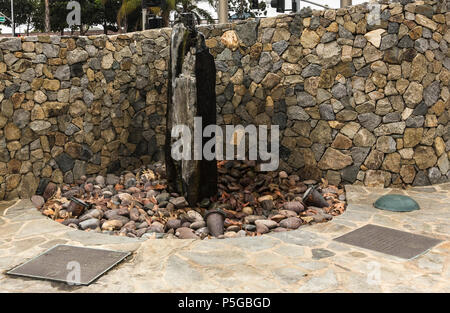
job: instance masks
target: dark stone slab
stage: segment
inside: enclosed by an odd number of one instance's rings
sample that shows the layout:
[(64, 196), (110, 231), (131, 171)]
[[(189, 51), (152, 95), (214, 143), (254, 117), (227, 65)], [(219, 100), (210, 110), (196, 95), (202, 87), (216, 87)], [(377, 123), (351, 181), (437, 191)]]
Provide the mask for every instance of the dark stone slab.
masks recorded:
[(16, 84), (12, 84), (4, 89), (4, 93), (5, 99), (9, 99), (13, 94), (19, 91), (20, 87), (20, 86)]
[(359, 166), (348, 166), (350, 167), (346, 167), (342, 172), (342, 179), (345, 181), (352, 183), (357, 180), (356, 179), (359, 171)]
[(425, 186), (430, 185), (430, 182), (426, 172), (424, 171), (419, 171), (416, 175), (415, 177), (412, 185), (415, 186)]
[(67, 154), (63, 152), (63, 153), (54, 158), (62, 172), (66, 172), (72, 169), (74, 165), (74, 160)]
[(115, 75), (116, 75), (114, 70), (103, 70), (102, 72), (104, 76), (107, 83), (108, 83), (114, 80), (115, 79)]
[(82, 66), (82, 63), (76, 63), (72, 65), (71, 64), (70, 69), (71, 77), (82, 77), (84, 73)]
[[(171, 47), (168, 96), (168, 101), (166, 117), (166, 132), (165, 153), (166, 167), (169, 189), (185, 197), (190, 205), (194, 205), (203, 199), (208, 198), (217, 194), (217, 163), (215, 159), (211, 160), (202, 159), (198, 160), (176, 160), (172, 158), (171, 151), (172, 145), (175, 141), (171, 136), (172, 129), (177, 123), (186, 125), (194, 135), (194, 117), (201, 117), (203, 130), (207, 126), (216, 124), (216, 97), (215, 90), (216, 70), (214, 58), (206, 47), (204, 36), (196, 30), (191, 25), (178, 23), (173, 29)], [(246, 30), (241, 27), (241, 32), (244, 36), (243, 40), (251, 41), (253, 34), (249, 34)], [(187, 92), (197, 94), (195, 99), (185, 97)], [(208, 141), (212, 138), (202, 138), (202, 148)], [(183, 71), (189, 71), (189, 75), (181, 75)], [(193, 55), (187, 55), (192, 47)], [(187, 64), (184, 70), (183, 62)], [(190, 87), (190, 91), (184, 90)]]
[(272, 118), (272, 124), (275, 125), (279, 125), (279, 127), (281, 130), (286, 128), (287, 120), (287, 115), (283, 112), (278, 112), (277, 114), (276, 112)]
[(412, 115), (418, 116), (422, 116), (426, 114), (428, 110), (428, 108), (427, 104), (423, 101), (422, 101), (415, 107), (412, 113)]
[(37, 195), (43, 195), (44, 192), (47, 186), (50, 181), (48, 178), (41, 178), (38, 185), (36, 192)]
[(248, 47), (252, 46), (256, 41), (258, 37), (258, 26), (259, 22), (258, 20), (254, 20), (242, 24), (238, 24), (235, 28), (239, 38), (241, 39), (244, 44)]

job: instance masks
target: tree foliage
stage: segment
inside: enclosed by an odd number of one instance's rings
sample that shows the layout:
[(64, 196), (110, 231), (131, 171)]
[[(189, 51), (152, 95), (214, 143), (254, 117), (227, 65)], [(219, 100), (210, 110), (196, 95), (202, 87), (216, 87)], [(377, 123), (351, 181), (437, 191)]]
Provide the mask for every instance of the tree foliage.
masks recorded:
[[(207, 11), (197, 6), (196, 1), (192, 0), (177, 0), (176, 3), (175, 7), (175, 11), (178, 13), (185, 13), (189, 12), (193, 13), (196, 17), (199, 23), (200, 23), (201, 19), (205, 19), (209, 23), (214, 23), (214, 21), (210, 13)], [(213, 7), (215, 6), (214, 0), (207, 0), (209, 4)]]
[(229, 19), (244, 19), (252, 17), (263, 16), (267, 15), (267, 7), (265, 1), (259, 0), (258, 2), (258, 6), (256, 9), (252, 8), (252, 0), (228, 0), (229, 12)]
[(101, 0), (95, 0), (100, 6), (101, 9), (97, 11), (98, 16), (99, 24), (103, 25), (105, 35), (109, 29), (114, 32), (118, 31), (117, 24), (117, 13), (121, 5), (121, 0), (107, 0), (109, 1)]
[[(28, 23), (28, 19), (32, 14), (34, 10), (34, 1), (30, 0), (14, 0), (14, 21), (16, 25), (26, 24)], [(0, 11), (9, 18), (11, 18), (11, 0), (0, 0)], [(7, 26), (11, 26), (11, 23), (7, 18), (4, 24)]]
[[(108, 30), (116, 32), (120, 27), (124, 27), (128, 31), (140, 30), (141, 20), (141, 0), (77, 0), (81, 6), (81, 26), (74, 26), (71, 31), (78, 30), (83, 34), (94, 25), (102, 25), (106, 34)], [(45, 0), (14, 0), (14, 16), (16, 25), (28, 25), (27, 29), (31, 27), (38, 31), (44, 32), (45, 28)], [(152, 8), (152, 13), (162, 16), (165, 26), (169, 26), (169, 17), (173, 12), (180, 13), (190, 12), (194, 13), (198, 21), (205, 20), (209, 23), (214, 23), (213, 18), (209, 12), (199, 7), (196, 0), (167, 0), (162, 2), (162, 8)], [(252, 0), (228, 0), (229, 6), (230, 18), (243, 19), (267, 14), (265, 1), (259, 0), (258, 10), (251, 7)], [(70, 10), (66, 9), (67, 3), (71, 0), (49, 0), (50, 22), (50, 31), (55, 32), (62, 32), (68, 28), (67, 19)], [(0, 0), (0, 11), (10, 19), (10, 0)], [(213, 8), (217, 8), (217, 4), (218, 0), (206, 0)], [(10, 20), (6, 20), (4, 25), (11, 26)]]
[[(152, 13), (162, 16), (164, 22), (164, 26), (168, 26), (170, 12), (174, 12), (181, 13), (190, 12), (194, 13), (198, 21), (205, 19), (209, 23), (214, 23), (214, 20), (209, 12), (199, 7), (196, 0), (165, 0), (167, 1), (162, 1), (162, 5), (161, 9), (157, 8), (152, 8)], [(122, 5), (118, 13), (117, 20), (120, 25), (125, 24), (124, 21), (128, 20), (128, 30), (136, 30), (134, 29), (130, 29), (130, 23), (129, 19), (135, 14), (140, 11), (142, 7), (141, 0), (122, 0)], [(207, 0), (210, 5), (215, 6), (215, 0)], [(138, 14), (138, 19), (140, 19), (139, 13)], [(109, 0), (103, 0), (106, 1), (111, 1)]]
[[(80, 30), (83, 34), (91, 27), (95, 25), (103, 25), (104, 28), (116, 31), (115, 25), (116, 23), (116, 13), (120, 5), (120, 0), (110, 0), (105, 4), (100, 0), (76, 0), (80, 3), (81, 9), (81, 26), (76, 26), (71, 29), (74, 30)], [(66, 8), (67, 4), (70, 0), (52, 0), (50, 3), (50, 30), (56, 32), (60, 32), (68, 28), (67, 19), (67, 15), (71, 11)], [(45, 29), (45, 8), (44, 1), (41, 0), (33, 15), (33, 25), (37, 30), (42, 31)]]
[[(65, 9), (68, 1), (57, 0), (49, 1), (50, 17), (50, 30), (56, 32), (64, 31), (63, 30), (68, 27), (66, 19), (69, 10)], [(45, 31), (45, 1), (42, 0), (37, 4), (34, 12), (33, 13), (33, 25), (35, 29), (42, 32)]]

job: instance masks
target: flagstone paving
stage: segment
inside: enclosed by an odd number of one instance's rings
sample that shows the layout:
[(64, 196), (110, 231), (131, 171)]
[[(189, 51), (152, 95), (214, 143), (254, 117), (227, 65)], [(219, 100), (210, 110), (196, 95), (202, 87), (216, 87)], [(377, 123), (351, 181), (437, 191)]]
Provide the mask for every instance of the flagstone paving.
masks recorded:
[[(269, 234), (254, 238), (243, 238), (202, 240), (156, 239), (143, 240), (75, 230), (49, 220), (34, 209), (28, 200), (0, 203), (0, 292), (322, 292), (450, 292), (450, 183), (425, 187), (414, 187), (407, 190), (372, 188), (349, 185), (345, 187), (348, 204), (346, 212), (327, 223), (311, 225), (291, 232)], [(70, 286), (60, 283), (7, 276), (5, 272), (15, 266), (21, 264), (56, 244), (68, 244), (133, 252), (132, 256), (88, 287)], [(369, 223), (438, 238), (444, 241), (424, 254), (410, 260), (406, 260), (337, 242), (332, 239)], [(399, 193), (411, 196), (420, 204), (421, 210), (404, 213), (377, 210), (371, 205), (378, 197), (390, 193)]]

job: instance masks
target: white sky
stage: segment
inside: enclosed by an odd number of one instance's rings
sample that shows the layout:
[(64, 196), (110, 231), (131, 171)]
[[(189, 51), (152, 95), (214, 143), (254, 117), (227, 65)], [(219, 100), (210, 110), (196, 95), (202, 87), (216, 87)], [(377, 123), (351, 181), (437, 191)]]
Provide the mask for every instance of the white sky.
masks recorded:
[[(310, 0), (323, 5), (327, 5), (331, 8), (338, 8), (340, 5), (340, 0)], [(212, 9), (206, 1), (199, 1), (199, 7), (206, 9), (211, 12), (212, 17), (217, 19), (217, 14), (216, 10)], [(267, 16), (275, 16), (280, 13), (277, 13), (275, 8), (271, 8), (270, 4), (270, 0), (258, 0), (261, 1), (265, 1), (267, 5), (268, 11)], [(26, 30), (26, 25), (16, 26), (16, 33), (24, 33)], [(304, 7), (309, 6), (314, 9), (323, 9), (320, 7), (309, 4), (305, 2), (301, 2), (300, 8)], [(1, 33), (5, 34), (7, 33), (11, 33), (11, 28), (0, 25)], [(368, 0), (353, 0), (353, 4), (359, 4), (364, 2), (368, 2)]]

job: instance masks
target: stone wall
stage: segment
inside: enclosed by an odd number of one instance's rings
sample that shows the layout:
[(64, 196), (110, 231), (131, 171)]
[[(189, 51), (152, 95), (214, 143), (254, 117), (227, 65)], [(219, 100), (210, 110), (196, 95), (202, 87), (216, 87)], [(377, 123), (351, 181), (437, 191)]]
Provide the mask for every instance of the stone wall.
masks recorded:
[[(205, 26), (200, 27), (215, 58), (217, 71), (216, 84), (218, 120), (220, 124), (280, 124), (280, 167), (305, 178), (325, 177), (332, 183), (356, 183), (370, 185), (398, 186), (403, 184), (424, 185), (448, 180), (450, 149), (450, 105), (449, 1), (402, 1), (402, 3), (381, 4), (379, 23), (371, 24), (368, 8), (364, 4), (337, 10), (313, 11), (304, 10), (298, 14), (251, 20), (239, 23)], [(49, 36), (28, 37), (21, 39), (3, 39), (0, 44), (0, 198), (27, 197), (49, 181), (69, 183), (84, 175), (131, 169), (161, 157), (164, 140), (165, 114), (167, 99), (167, 69), (170, 28), (113, 36), (99, 36), (72, 38)]]
[(49, 181), (70, 183), (84, 175), (110, 172), (138, 166), (142, 163), (148, 163), (164, 141), (163, 117), (165, 113), (168, 48), (170, 29), (107, 37), (99, 36), (72, 38), (53, 36), (42, 36), (3, 40), (0, 45), (0, 198), (26, 197), (34, 192), (39, 185), (42, 189)]

